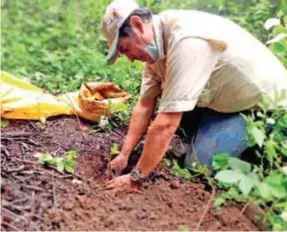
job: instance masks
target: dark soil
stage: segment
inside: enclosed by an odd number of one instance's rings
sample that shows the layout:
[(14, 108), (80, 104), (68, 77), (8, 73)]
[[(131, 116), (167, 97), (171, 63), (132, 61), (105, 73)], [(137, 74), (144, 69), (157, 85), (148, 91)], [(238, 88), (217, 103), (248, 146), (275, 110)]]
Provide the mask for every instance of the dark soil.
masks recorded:
[[(210, 207), (205, 215), (204, 213), (212, 194), (204, 189), (204, 185), (181, 180), (171, 174), (161, 164), (153, 174), (151, 179), (141, 187), (142, 193), (122, 194), (115, 196), (103, 190), (103, 185), (108, 179), (106, 168), (108, 163), (111, 158), (110, 149), (113, 143), (122, 144), (127, 128), (123, 124), (112, 132), (99, 132), (90, 135), (83, 125), (88, 128), (92, 126), (87, 123), (81, 122), (81, 127), (78, 119), (74, 117), (57, 117), (48, 120), (44, 126), (38, 123), (29, 121), (10, 121), (10, 125), (2, 130), (1, 141), (1, 188), (2, 230), (30, 230), (34, 231), (43, 230), (139, 230), (194, 230), (198, 225), (203, 215), (204, 217), (199, 230), (224, 230), (235, 231), (258, 230), (251, 220), (241, 213), (242, 206), (232, 205), (218, 209)], [(38, 158), (34, 157), (35, 152), (48, 152), (60, 155), (74, 148), (78, 153), (76, 177), (67, 173), (60, 173), (52, 168), (46, 167), (38, 162)]]

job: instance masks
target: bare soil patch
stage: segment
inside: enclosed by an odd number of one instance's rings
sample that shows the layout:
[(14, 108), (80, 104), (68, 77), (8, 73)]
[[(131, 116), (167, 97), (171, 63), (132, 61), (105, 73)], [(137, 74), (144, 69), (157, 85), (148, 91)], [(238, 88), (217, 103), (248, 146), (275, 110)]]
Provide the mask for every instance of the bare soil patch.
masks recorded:
[[(1, 130), (1, 192), (2, 196), (1, 203), (2, 214), (1, 225), (3, 230), (31, 230), (35, 231), (42, 230), (128, 230), (181, 230), (186, 229), (193, 230), (197, 227), (212, 193), (205, 190), (204, 185), (183, 180), (174, 176), (160, 164), (148, 182), (143, 185), (141, 194), (130, 194), (113, 196), (103, 190), (103, 185), (108, 179), (106, 168), (111, 156), (109, 151), (113, 143), (122, 144), (127, 128), (123, 124), (111, 132), (99, 132), (95, 134), (91, 134), (79, 128), (79, 120), (75, 117), (55, 117), (47, 121), (46, 125), (41, 128), (36, 122), (15, 120), (10, 122), (9, 126)], [(200, 226), (200, 230), (219, 230), (238, 231), (259, 230), (241, 211), (242, 205), (231, 205), (220, 209), (210, 208), (206, 214)], [(78, 152), (76, 177), (67, 173), (62, 174), (39, 163), (37, 158), (33, 156), (36, 152), (52, 152), (61, 155), (72, 148)], [(74, 179), (78, 179), (81, 183), (75, 183)], [(88, 129), (90, 124), (83, 122)], [(137, 159), (136, 153), (132, 159)]]

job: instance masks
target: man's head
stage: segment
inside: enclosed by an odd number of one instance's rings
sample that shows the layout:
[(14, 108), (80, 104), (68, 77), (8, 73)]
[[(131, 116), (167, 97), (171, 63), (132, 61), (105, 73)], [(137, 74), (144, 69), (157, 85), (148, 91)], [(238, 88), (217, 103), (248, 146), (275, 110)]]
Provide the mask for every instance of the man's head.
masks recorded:
[(157, 60), (158, 54), (152, 23), (152, 14), (150, 10), (146, 8), (141, 8), (132, 0), (115, 0), (108, 6), (103, 20), (102, 27), (103, 32), (107, 40), (109, 47), (108, 62), (113, 64), (120, 54), (126, 55), (131, 61), (135, 60), (139, 60), (144, 62), (153, 63)]

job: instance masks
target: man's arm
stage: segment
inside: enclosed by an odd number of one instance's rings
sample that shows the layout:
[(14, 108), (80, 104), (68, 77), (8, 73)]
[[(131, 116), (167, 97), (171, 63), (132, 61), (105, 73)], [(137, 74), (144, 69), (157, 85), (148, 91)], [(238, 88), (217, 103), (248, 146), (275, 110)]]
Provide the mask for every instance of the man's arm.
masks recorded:
[(152, 114), (154, 110), (156, 102), (156, 98), (153, 98), (149, 99), (140, 97), (136, 105), (133, 110), (131, 119), (128, 132), (123, 146), (121, 152), (121, 154), (127, 157), (128, 158), (133, 150), (137, 145), (143, 134), (146, 130), (149, 124), (151, 117)]
[(167, 150), (170, 143), (173, 135), (177, 128), (180, 122), (182, 115), (181, 111), (178, 113), (159, 113), (156, 118), (152, 125), (149, 127), (142, 155), (137, 165), (137, 169), (141, 170), (143, 177), (147, 177), (150, 173), (158, 164), (161, 160)]

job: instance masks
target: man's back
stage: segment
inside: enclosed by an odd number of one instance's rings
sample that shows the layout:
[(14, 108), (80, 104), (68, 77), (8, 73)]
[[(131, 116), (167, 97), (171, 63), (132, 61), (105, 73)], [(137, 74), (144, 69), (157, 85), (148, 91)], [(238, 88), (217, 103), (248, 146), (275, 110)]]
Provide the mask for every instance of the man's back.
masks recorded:
[(179, 41), (190, 38), (200, 38), (205, 39), (210, 42), (215, 41), (225, 44), (226, 50), (222, 52), (215, 68), (210, 78), (202, 92), (196, 105), (204, 107), (208, 107), (221, 112), (234, 112), (244, 110), (253, 107), (259, 100), (263, 93), (272, 93), (275, 86), (278, 90), (287, 89), (287, 71), (276, 57), (272, 53), (269, 49), (248, 32), (231, 21), (222, 17), (198, 11), (188, 10), (169, 10), (161, 13), (159, 16), (161, 24), (161, 29), (163, 33), (164, 47), (166, 57), (170, 56), (169, 52), (173, 51), (172, 47), (176, 46)]

